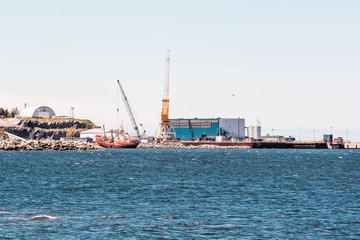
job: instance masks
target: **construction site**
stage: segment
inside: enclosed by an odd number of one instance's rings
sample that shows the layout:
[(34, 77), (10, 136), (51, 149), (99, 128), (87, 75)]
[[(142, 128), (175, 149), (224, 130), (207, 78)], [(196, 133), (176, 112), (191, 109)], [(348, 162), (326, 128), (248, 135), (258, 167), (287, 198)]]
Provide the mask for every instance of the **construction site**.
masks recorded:
[[(340, 149), (346, 147), (341, 137), (334, 140), (332, 135), (328, 139), (328, 135), (324, 135), (324, 140), (319, 142), (311, 141), (305, 142), (295, 141), (295, 138), (290, 136), (286, 137), (282, 136), (266, 136), (262, 137), (260, 122), (259, 120), (256, 125), (246, 127), (245, 123), (245, 119), (240, 117), (236, 118), (186, 118), (170, 119), (169, 114), (170, 114), (169, 79), (170, 55), (170, 50), (166, 50), (166, 66), (164, 90), (162, 102), (162, 108), (160, 122), (154, 137), (155, 143), (175, 143), (179, 142), (184, 146), (199, 146), (206, 145), (210, 146), (227, 147), (262, 148), (282, 148), (286, 149), (293, 148), (309, 148), (318, 149), (333, 148)], [(130, 118), (135, 122), (130, 110), (128, 110)], [(134, 129), (138, 132), (136, 124), (133, 124)], [(350, 144), (346, 146), (350, 149)]]
[(263, 136), (261, 132), (261, 123), (259, 119), (256, 124), (247, 126), (245, 122), (245, 118), (238, 117), (228, 118), (217, 117), (201, 118), (170, 118), (170, 97), (169, 93), (170, 79), (170, 50), (166, 50), (166, 61), (165, 78), (160, 119), (157, 129), (154, 136), (148, 136), (142, 123), (138, 123), (135, 118), (128, 99), (122, 86), (119, 80), (117, 80), (118, 89), (121, 94), (130, 121), (135, 135), (129, 135), (119, 123), (119, 106), (117, 106), (117, 125), (120, 129), (105, 129), (105, 126), (100, 127), (95, 125), (89, 120), (80, 120), (74, 121), (74, 108), (72, 107), (70, 112), (70, 116), (57, 116), (52, 108), (45, 106), (40, 106), (34, 107), (25, 105), (24, 110), (20, 113), (17, 109), (10, 114), (9, 113), (0, 115), (0, 126), (3, 138), (7, 133), (24, 140), (35, 140), (48, 139), (77, 142), (95, 142), (100, 146), (107, 148), (116, 148), (157, 147), (156, 144), (181, 147), (197, 147), (204, 146), (246, 148), (307, 148), (320, 149), (333, 148), (337, 149), (348, 148), (360, 148), (360, 144), (354, 143), (346, 142), (340, 137), (334, 139), (332, 134), (324, 134), (322, 141), (296, 141), (295, 137), (290, 136), (268, 135)]

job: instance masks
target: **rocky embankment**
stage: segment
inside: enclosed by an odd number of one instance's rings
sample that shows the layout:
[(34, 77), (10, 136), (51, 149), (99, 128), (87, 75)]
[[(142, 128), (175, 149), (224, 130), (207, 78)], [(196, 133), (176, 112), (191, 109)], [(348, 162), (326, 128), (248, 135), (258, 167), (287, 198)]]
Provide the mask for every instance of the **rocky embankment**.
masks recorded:
[(140, 143), (137, 148), (146, 149), (246, 149), (250, 147), (244, 146), (220, 146), (207, 144), (195, 146), (186, 146), (181, 143), (182, 142), (172, 143), (158, 143), (153, 142), (149, 143)]
[[(66, 135), (66, 130), (60, 130), (62, 129), (56, 130), (51, 130), (36, 128), (22, 127), (18, 127), (10, 126), (8, 127), (0, 127), (1, 128), (5, 131), (9, 133), (13, 134), (22, 138), (29, 139), (41, 140), (42, 139), (49, 139), (60, 140), (61, 137), (65, 137)], [(80, 135), (80, 131), (76, 130), (74, 135), (75, 137), (79, 137)]]
[[(96, 126), (84, 122), (71, 120), (63, 121), (49, 121), (51, 122), (44, 121), (28, 120), (22, 119), (18, 120), (14, 118), (11, 124), (5, 125), (0, 125), (0, 129), (4, 131), (15, 135), (25, 139), (33, 139), (37, 140), (46, 139), (60, 140), (60, 138), (66, 136), (66, 132), (68, 128), (83, 129), (81, 130), (88, 129), (92, 129)], [(74, 137), (80, 137), (80, 130), (75, 130)]]
[(0, 151), (42, 151), (46, 150), (57, 151), (65, 151), (74, 150), (78, 151), (85, 150), (95, 150), (94, 146), (88, 143), (72, 142), (66, 142), (51, 140), (39, 141), (35, 140), (27, 141), (13, 141), (8, 140), (4, 141), (0, 141)]
[(94, 125), (89, 124), (85, 122), (81, 122), (76, 120), (56, 121), (51, 122), (43, 121), (37, 121), (31, 120), (21, 119), (16, 123), (19, 127), (27, 128), (31, 128), (52, 129), (64, 129), (68, 128), (83, 129), (90, 129), (94, 128)]

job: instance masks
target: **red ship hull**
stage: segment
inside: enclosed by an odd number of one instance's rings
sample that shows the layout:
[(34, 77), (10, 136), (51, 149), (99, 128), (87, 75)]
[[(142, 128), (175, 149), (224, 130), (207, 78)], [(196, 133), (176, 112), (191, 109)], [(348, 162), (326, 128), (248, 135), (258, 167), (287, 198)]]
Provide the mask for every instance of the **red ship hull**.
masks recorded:
[(105, 148), (136, 148), (139, 144), (140, 143), (136, 141), (122, 140), (117, 140), (113, 142), (105, 141), (97, 137), (96, 138), (96, 142), (101, 146)]

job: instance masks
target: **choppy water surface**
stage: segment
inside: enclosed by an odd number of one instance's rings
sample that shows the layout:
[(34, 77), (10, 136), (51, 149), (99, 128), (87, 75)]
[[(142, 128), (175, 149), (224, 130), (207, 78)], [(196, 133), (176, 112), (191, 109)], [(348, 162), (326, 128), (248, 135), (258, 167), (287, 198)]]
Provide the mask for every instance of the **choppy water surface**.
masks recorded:
[(360, 239), (360, 151), (344, 150), (224, 150), (187, 150), (122, 149), (124, 150), (104, 150), (89, 152), (0, 152), (0, 239), (86, 239), (147, 239), (152, 238), (187, 239), (230, 239)]

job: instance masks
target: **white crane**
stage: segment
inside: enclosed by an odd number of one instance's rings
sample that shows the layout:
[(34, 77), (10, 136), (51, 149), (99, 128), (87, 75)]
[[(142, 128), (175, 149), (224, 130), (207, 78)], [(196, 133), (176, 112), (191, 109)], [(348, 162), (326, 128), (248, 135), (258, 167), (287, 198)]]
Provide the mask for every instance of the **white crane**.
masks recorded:
[(119, 80), (117, 80), (118, 85), (124, 102), (130, 119), (132, 125), (138, 137), (140, 137), (139, 129), (138, 127), (135, 119), (131, 109), (127, 98), (121, 85)]

